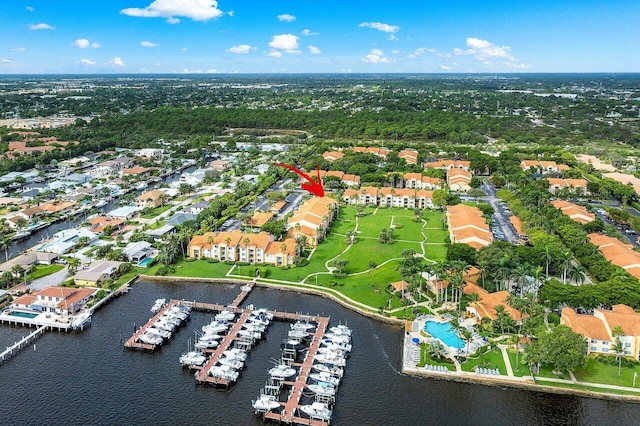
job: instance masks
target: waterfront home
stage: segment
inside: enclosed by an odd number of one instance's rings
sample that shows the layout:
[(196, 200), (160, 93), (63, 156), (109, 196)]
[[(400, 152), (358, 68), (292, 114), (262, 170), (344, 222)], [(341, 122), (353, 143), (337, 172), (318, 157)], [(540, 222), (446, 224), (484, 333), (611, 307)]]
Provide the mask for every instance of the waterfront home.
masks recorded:
[(125, 224), (125, 220), (116, 218), (108, 218), (104, 216), (99, 216), (91, 219), (87, 221), (89, 225), (89, 229), (93, 232), (99, 234), (103, 232), (106, 227), (111, 227), (112, 233), (121, 229)]
[(595, 233), (592, 233), (587, 236), (591, 242), (598, 247), (599, 250), (605, 258), (613, 264), (620, 267), (630, 274), (639, 279), (640, 279), (640, 253), (634, 250), (630, 244), (626, 244), (615, 238)]
[(10, 307), (26, 309), (38, 312), (44, 312), (53, 313), (61, 315), (72, 315), (82, 309), (98, 290), (94, 288), (84, 288), (80, 289), (74, 288), (52, 286), (39, 291), (21, 296), (13, 301)]
[(103, 282), (108, 279), (115, 277), (119, 267), (123, 263), (121, 262), (104, 260), (97, 260), (92, 262), (87, 269), (79, 270), (73, 277), (74, 283), (79, 286), (98, 286)]
[(203, 258), (224, 261), (242, 262), (251, 264), (266, 263), (278, 266), (287, 266), (294, 263), (297, 256), (294, 239), (288, 238), (283, 241), (275, 241), (273, 236), (265, 232), (255, 233), (244, 233), (238, 230), (233, 231), (209, 232), (192, 238), (188, 246), (189, 256), (198, 259)]
[(132, 167), (123, 169), (120, 173), (122, 177), (130, 176), (135, 177), (140, 179), (149, 177), (151, 169), (144, 167), (139, 166), (136, 166)]
[(78, 205), (78, 203), (71, 201), (49, 201), (51, 202), (44, 203), (39, 205), (39, 208), (43, 211), (49, 214), (66, 213), (70, 211)]
[(15, 213), (12, 217), (16, 217), (21, 218), (27, 221), (30, 221), (35, 218), (44, 215), (44, 210), (37, 206), (32, 206), (34, 207), (29, 207), (21, 210)]
[(145, 192), (136, 198), (136, 203), (137, 207), (141, 209), (148, 208), (156, 208), (162, 206), (167, 198), (167, 195), (162, 191), (156, 189), (149, 191)]
[(470, 183), (472, 179), (472, 174), (468, 171), (463, 169), (455, 168), (450, 168), (452, 169), (447, 169), (446, 174), (447, 185), (451, 191), (464, 192), (471, 190)]
[(306, 236), (308, 245), (314, 247), (326, 236), (326, 232), (330, 224), (334, 220), (338, 205), (337, 200), (327, 197), (314, 197), (301, 204), (298, 208), (287, 221), (288, 236), (295, 239), (300, 236)]
[(122, 253), (127, 259), (130, 262), (136, 263), (142, 261), (150, 255), (152, 251), (152, 246), (149, 242), (145, 241), (139, 241), (137, 242), (131, 242), (123, 249)]
[(54, 260), (58, 259), (59, 255), (55, 253), (50, 253), (34, 251), (30, 251), (20, 254), (6, 262), (0, 264), (0, 274), (6, 272), (12, 272), (12, 270), (17, 264), (25, 270), (27, 270), (30, 266), (38, 264), (47, 265), (52, 264)]
[(173, 216), (166, 220), (167, 225), (179, 226), (183, 224), (188, 221), (194, 221), (197, 219), (197, 215), (191, 213), (183, 212), (176, 212)]
[(199, 202), (192, 204), (188, 206), (184, 209), (184, 212), (189, 213), (193, 215), (197, 215), (203, 211), (204, 210), (209, 208), (209, 202), (205, 201), (199, 201)]
[(479, 209), (475, 207), (462, 204), (452, 206), (447, 206), (446, 217), (451, 243), (465, 243), (478, 250), (483, 247), (490, 245), (493, 240), (493, 235)]
[(133, 159), (128, 157), (120, 157), (110, 160), (104, 161), (92, 167), (87, 173), (96, 178), (109, 177), (107, 176), (119, 175), (123, 169), (132, 167), (134, 163)]
[(549, 190), (552, 194), (556, 194), (559, 191), (565, 189), (569, 189), (579, 194), (587, 194), (587, 183), (585, 179), (568, 179), (552, 178), (548, 178), (547, 180), (549, 184)]
[(640, 313), (636, 312), (629, 306), (623, 304), (613, 305), (611, 310), (601, 309), (594, 309), (593, 315), (576, 313), (573, 309), (567, 307), (562, 309), (561, 316), (561, 324), (567, 325), (575, 332), (584, 336), (587, 341), (587, 353), (598, 353), (616, 355), (612, 348), (616, 338), (614, 334), (614, 328), (619, 327), (622, 333), (619, 337), (622, 343), (624, 354), (638, 360), (640, 359)]
[(84, 228), (72, 228), (60, 231), (53, 235), (52, 240), (39, 246), (36, 250), (49, 253), (55, 253), (61, 255), (66, 253), (72, 249), (76, 245), (80, 238), (87, 237), (89, 245), (98, 239), (98, 235)]
[(158, 228), (144, 231), (145, 234), (150, 236), (154, 238), (154, 241), (159, 242), (170, 235), (176, 233), (175, 226), (168, 224), (166, 224)]
[(107, 217), (125, 220), (129, 220), (135, 216), (139, 210), (139, 208), (135, 206), (124, 206), (113, 210), (107, 213)]
[(158, 160), (162, 158), (163, 157), (164, 149), (156, 148), (142, 148), (144, 149), (140, 149), (135, 152), (135, 156), (148, 158)]
[(213, 161), (209, 163), (209, 167), (214, 170), (219, 172), (223, 172), (227, 170), (231, 167), (231, 163), (228, 161), (219, 159)]
[(586, 208), (576, 204), (567, 201), (555, 199), (550, 203), (563, 214), (567, 216), (576, 222), (581, 224), (585, 224), (595, 220), (595, 214), (588, 212)]
[(31, 181), (39, 175), (39, 171), (35, 169), (31, 169), (26, 171), (20, 172), (10, 172), (4, 175), (0, 176), (0, 182), (10, 182), (14, 181), (19, 178), (23, 178), (25, 182)]
[(505, 290), (492, 293), (477, 285), (468, 281), (463, 288), (463, 294), (478, 294), (478, 300), (474, 302), (470, 302), (466, 309), (467, 313), (473, 316), (480, 322), (484, 318), (489, 318), (494, 321), (498, 318), (497, 307), (502, 305), (506, 314), (519, 325), (526, 316), (518, 310), (509, 305), (508, 300), (509, 292)]

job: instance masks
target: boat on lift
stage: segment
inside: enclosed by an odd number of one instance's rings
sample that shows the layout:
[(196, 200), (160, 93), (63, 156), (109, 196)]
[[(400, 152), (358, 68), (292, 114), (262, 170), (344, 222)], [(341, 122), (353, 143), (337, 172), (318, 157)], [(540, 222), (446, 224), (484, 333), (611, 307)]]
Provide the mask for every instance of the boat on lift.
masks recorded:
[(252, 405), (255, 410), (256, 414), (261, 413), (267, 412), (277, 408), (282, 404), (275, 400), (275, 396), (267, 395), (262, 395), (256, 400), (252, 401)]
[(327, 421), (331, 419), (333, 413), (331, 409), (329, 409), (327, 404), (322, 403), (318, 402), (313, 403), (308, 405), (303, 405), (298, 408), (304, 413), (312, 419)]
[(185, 367), (198, 366), (202, 366), (206, 362), (207, 358), (201, 352), (197, 351), (190, 351), (183, 354), (179, 357), (179, 361), (182, 366)]

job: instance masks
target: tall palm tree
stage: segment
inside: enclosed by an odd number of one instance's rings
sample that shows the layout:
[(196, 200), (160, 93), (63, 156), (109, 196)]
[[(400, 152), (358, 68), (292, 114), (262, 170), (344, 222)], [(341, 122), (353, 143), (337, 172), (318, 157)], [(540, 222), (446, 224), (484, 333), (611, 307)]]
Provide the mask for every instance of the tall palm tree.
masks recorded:
[(69, 272), (74, 275), (80, 265), (80, 261), (78, 258), (74, 257), (70, 257), (68, 260), (68, 264)]
[(559, 254), (559, 259), (563, 268), (562, 279), (563, 284), (566, 284), (567, 274), (569, 267), (571, 264), (573, 257), (571, 251), (567, 250), (563, 251)]
[(8, 261), (8, 248), (11, 247), (11, 239), (4, 235), (3, 234), (0, 238), (0, 250), (4, 249), (5, 253), (5, 261)]
[(482, 287), (485, 288), (485, 277), (488, 271), (489, 263), (488, 261), (484, 260), (479, 260), (476, 265), (477, 269), (478, 268), (482, 284)]
[(543, 258), (545, 262), (545, 274), (548, 280), (549, 276), (549, 265), (550, 263), (553, 259), (553, 252), (551, 247), (546, 245), (545, 245), (543, 249)]

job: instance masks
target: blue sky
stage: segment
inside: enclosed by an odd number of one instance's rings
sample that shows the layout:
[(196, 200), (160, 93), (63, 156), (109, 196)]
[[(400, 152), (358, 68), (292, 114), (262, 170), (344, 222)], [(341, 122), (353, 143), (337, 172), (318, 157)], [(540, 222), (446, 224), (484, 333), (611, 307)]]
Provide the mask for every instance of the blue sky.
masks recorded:
[(640, 0), (616, 0), (460, 1), (402, 0), (396, 1), (364, 0), (218, 0), (4, 0), (0, 9), (0, 74), (23, 73), (195, 73), (414, 72), (435, 73), (448, 72), (640, 72), (640, 30)]

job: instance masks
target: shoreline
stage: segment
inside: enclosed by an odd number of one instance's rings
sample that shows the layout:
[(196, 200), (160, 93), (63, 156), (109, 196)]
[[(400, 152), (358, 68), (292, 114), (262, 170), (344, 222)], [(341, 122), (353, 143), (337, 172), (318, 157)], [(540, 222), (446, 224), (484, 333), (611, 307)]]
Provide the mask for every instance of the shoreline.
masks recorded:
[[(499, 376), (480, 376), (475, 373), (467, 372), (438, 372), (407, 366), (408, 359), (406, 351), (408, 338), (406, 332), (403, 338), (401, 372), (406, 375), (416, 377), (459, 382), (498, 387), (507, 387), (537, 392), (565, 395), (574, 395), (582, 397), (605, 400), (613, 400), (640, 404), (640, 395), (625, 395), (551, 386), (538, 383), (534, 380), (523, 378), (510, 379)], [(266, 282), (257, 280), (255, 286), (290, 291), (294, 291), (319, 296), (333, 301), (348, 309), (367, 317), (395, 326), (405, 327), (406, 320), (383, 316), (352, 305), (346, 301), (330, 293), (321, 290), (293, 285)], [(190, 277), (162, 276), (155, 276), (140, 274), (135, 281), (142, 279), (161, 282), (191, 281), (207, 283), (220, 283), (244, 285), (248, 280), (224, 278)]]

